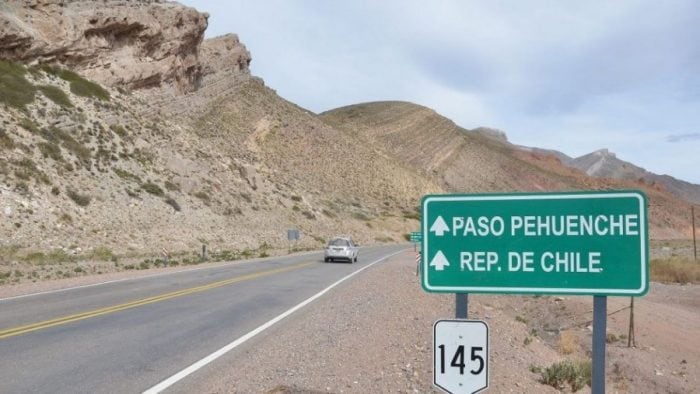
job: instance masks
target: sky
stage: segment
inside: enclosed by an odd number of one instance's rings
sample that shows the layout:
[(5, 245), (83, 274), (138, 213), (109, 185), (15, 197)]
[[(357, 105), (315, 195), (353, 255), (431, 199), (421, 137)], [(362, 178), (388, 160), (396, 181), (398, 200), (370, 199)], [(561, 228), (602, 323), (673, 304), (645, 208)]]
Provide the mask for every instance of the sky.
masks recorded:
[(355, 0), (351, 1), (295, 0), (226, 1), (220, 0), (180, 0), (184, 4), (210, 14), (207, 38), (235, 32), (252, 54), (251, 71), (284, 98), (317, 113), (342, 106), (373, 101), (402, 100), (430, 107), (466, 129), (482, 126), (503, 129), (512, 143), (562, 151), (573, 158), (604, 148), (645, 169), (700, 184), (700, 1), (479, 1)]

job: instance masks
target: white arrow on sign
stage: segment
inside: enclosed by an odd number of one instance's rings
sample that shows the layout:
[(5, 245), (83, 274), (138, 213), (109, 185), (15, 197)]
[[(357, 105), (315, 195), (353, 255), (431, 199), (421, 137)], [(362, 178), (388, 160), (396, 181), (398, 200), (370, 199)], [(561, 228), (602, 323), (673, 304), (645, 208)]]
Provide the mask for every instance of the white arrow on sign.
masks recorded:
[(435, 267), (436, 271), (443, 271), (445, 266), (449, 266), (450, 264), (443, 253), (439, 250), (436, 255), (434, 257), (429, 265), (432, 267)]
[(443, 216), (438, 216), (438, 217), (429, 230), (437, 235), (435, 236), (443, 236), (444, 232), (449, 232), (450, 230), (446, 223), (442, 217)]

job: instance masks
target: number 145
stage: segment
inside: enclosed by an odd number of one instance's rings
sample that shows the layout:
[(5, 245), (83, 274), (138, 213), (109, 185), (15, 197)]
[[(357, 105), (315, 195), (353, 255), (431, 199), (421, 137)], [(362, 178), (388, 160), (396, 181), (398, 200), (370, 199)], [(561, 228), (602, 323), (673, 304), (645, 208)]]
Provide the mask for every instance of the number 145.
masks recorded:
[[(459, 368), (460, 375), (464, 375), (466, 366), (465, 361), (465, 345), (459, 345), (451, 360), (450, 365), (452, 367)], [(470, 357), (471, 361), (478, 361), (478, 368), (468, 371), (474, 375), (478, 375), (483, 371), (485, 364), (483, 357), (476, 353), (483, 352), (483, 347), (471, 347), (471, 353)], [(445, 374), (445, 361), (446, 363), (445, 345), (439, 345), (440, 353), (440, 373)]]

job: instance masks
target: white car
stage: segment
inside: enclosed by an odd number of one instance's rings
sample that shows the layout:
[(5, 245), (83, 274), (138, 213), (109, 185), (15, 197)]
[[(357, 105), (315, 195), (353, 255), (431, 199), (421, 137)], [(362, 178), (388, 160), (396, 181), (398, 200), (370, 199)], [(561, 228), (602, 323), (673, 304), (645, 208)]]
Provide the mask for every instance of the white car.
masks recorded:
[(333, 262), (338, 260), (347, 261), (351, 263), (356, 262), (358, 259), (359, 249), (352, 239), (345, 237), (335, 237), (329, 241), (324, 251), (324, 262)]

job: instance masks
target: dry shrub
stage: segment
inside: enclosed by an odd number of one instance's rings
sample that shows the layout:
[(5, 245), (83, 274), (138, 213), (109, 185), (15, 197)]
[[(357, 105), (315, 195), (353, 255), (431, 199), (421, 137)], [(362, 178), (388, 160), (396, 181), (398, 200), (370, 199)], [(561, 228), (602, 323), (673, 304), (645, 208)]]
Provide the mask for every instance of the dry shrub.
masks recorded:
[(562, 354), (566, 355), (574, 353), (578, 347), (578, 341), (576, 336), (574, 332), (570, 330), (561, 331), (558, 346), (558, 351)]
[(666, 259), (653, 259), (650, 266), (651, 276), (651, 280), (666, 283), (678, 283), (682, 284), (693, 283), (700, 283), (700, 263), (697, 263), (688, 258), (674, 257)]
[(542, 370), (540, 382), (551, 386), (559, 390), (565, 390), (566, 386), (570, 386), (572, 392), (576, 392), (591, 384), (591, 372), (592, 366), (590, 360), (585, 360), (571, 361), (568, 360), (556, 363)]

